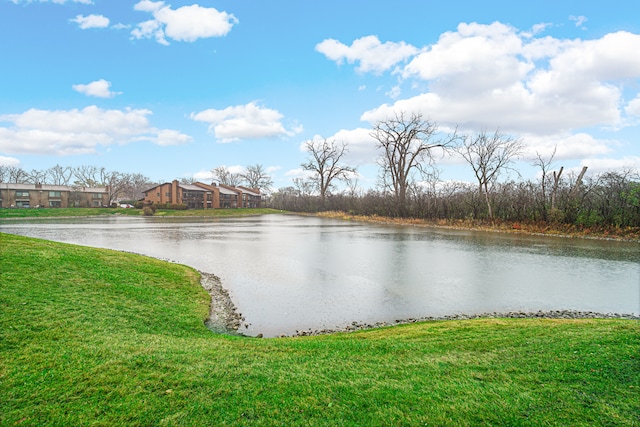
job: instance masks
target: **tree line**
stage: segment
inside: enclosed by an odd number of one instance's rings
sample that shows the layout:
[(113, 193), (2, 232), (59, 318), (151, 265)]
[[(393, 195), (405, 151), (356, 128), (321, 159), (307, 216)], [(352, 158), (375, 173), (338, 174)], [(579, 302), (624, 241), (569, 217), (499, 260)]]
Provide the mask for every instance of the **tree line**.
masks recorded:
[[(301, 166), (311, 174), (307, 179), (295, 178), (292, 186), (281, 189), (273, 194), (270, 201), (272, 207), (291, 211), (314, 212), (329, 210), (344, 211), (352, 214), (433, 219), (479, 220), (501, 220), (513, 222), (549, 222), (591, 227), (597, 226), (640, 227), (640, 178), (638, 171), (628, 170), (611, 171), (586, 178), (586, 166), (578, 173), (563, 174), (564, 168), (553, 170), (554, 153), (546, 158), (538, 153), (532, 164), (540, 169), (541, 178), (537, 180), (498, 180), (508, 170), (515, 171), (512, 163), (522, 155), (524, 148), (523, 141), (497, 131), (489, 132), (485, 130), (470, 134), (459, 134), (456, 128), (444, 135), (440, 132), (436, 123), (425, 119), (419, 114), (400, 113), (375, 123), (370, 134), (374, 138), (379, 154), (378, 160), (379, 174), (376, 188), (364, 192), (358, 188), (356, 169), (344, 164), (343, 158), (349, 147), (344, 143), (326, 139), (309, 141), (304, 145), (310, 157)], [(436, 161), (438, 154), (458, 153), (474, 172), (477, 184), (440, 181)], [(343, 182), (348, 189), (335, 193), (331, 192), (338, 181)]]
[[(459, 134), (457, 128), (446, 134), (440, 132), (437, 123), (423, 119), (421, 114), (400, 112), (374, 124), (370, 133), (377, 145), (379, 173), (376, 188), (365, 191), (358, 187), (357, 168), (346, 164), (344, 160), (349, 148), (346, 143), (325, 139), (307, 141), (304, 146), (309, 157), (300, 166), (310, 174), (307, 178), (293, 178), (292, 185), (273, 191), (273, 180), (261, 164), (251, 165), (236, 173), (224, 166), (211, 168), (211, 178), (219, 183), (236, 187), (241, 185), (258, 190), (269, 196), (266, 202), (271, 207), (290, 211), (313, 212), (332, 210), (348, 212), (352, 214), (433, 219), (475, 220), (494, 219), (515, 222), (539, 221), (589, 226), (640, 227), (640, 176), (637, 170), (621, 170), (586, 176), (586, 166), (578, 173), (564, 173), (564, 167), (554, 168), (555, 152), (546, 158), (538, 153), (532, 164), (541, 170), (538, 180), (498, 180), (508, 170), (515, 171), (512, 163), (522, 155), (524, 147), (523, 141), (497, 131), (490, 132), (483, 130), (470, 134)], [(109, 202), (141, 199), (143, 191), (157, 184), (144, 175), (119, 172), (93, 166), (67, 167), (58, 165), (43, 171), (34, 170), (28, 172), (16, 166), (0, 166), (0, 182), (62, 185), (88, 187), (109, 187)], [(458, 153), (471, 168), (476, 178), (476, 184), (440, 180), (436, 159), (447, 153)], [(180, 178), (180, 182), (187, 185), (195, 182), (195, 178)], [(346, 190), (336, 191), (337, 183), (343, 183)]]

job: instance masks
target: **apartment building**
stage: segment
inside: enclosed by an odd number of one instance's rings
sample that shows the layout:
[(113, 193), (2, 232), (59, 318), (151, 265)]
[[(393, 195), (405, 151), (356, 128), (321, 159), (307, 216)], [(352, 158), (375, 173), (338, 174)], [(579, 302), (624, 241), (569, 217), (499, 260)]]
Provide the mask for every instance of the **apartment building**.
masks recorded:
[(38, 184), (0, 183), (0, 208), (35, 208), (39, 207), (48, 208), (89, 207), (99, 207), (108, 206), (109, 202), (109, 191), (108, 187), (92, 188)]
[(185, 204), (188, 208), (199, 209), (236, 208), (251, 207), (260, 207), (262, 199), (261, 195), (259, 191), (242, 187), (235, 187), (213, 183), (209, 185), (201, 182), (197, 182), (193, 184), (182, 184), (176, 180), (157, 185), (144, 191), (144, 203), (156, 205), (175, 204)]

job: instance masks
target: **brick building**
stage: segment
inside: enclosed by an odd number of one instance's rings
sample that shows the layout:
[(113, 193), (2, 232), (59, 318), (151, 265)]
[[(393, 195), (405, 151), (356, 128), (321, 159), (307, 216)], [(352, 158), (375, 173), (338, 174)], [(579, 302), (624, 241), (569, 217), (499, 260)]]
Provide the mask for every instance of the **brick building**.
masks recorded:
[(191, 184), (182, 184), (176, 180), (157, 185), (144, 191), (144, 203), (155, 205), (178, 204), (185, 204), (188, 208), (201, 209), (234, 208), (250, 207), (254, 208), (261, 207), (262, 198), (260, 192), (256, 190), (243, 187), (233, 187), (225, 185), (212, 183), (211, 185), (198, 182)]
[(99, 207), (108, 206), (109, 200), (109, 192), (107, 187), (93, 188), (39, 184), (0, 183), (0, 208), (34, 208), (38, 207), (51, 208), (84, 207)]

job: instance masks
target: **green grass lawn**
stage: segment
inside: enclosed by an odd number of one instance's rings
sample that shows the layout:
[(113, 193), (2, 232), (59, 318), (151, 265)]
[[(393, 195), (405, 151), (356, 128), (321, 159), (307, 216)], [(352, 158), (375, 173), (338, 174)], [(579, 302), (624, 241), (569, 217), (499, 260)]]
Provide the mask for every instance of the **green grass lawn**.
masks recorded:
[(0, 426), (43, 426), (155, 426), (294, 425), (343, 426), (539, 425), (557, 426), (640, 425), (640, 322), (627, 320), (482, 319), (466, 321), (437, 321), (342, 334), (309, 337), (265, 339), (215, 335), (202, 324), (208, 313), (209, 296), (198, 284), (198, 273), (190, 268), (135, 255), (50, 242), (0, 233)]
[[(15, 218), (77, 217), (82, 216), (113, 215), (127, 215), (138, 216), (143, 214), (141, 209), (111, 208), (50, 208), (12, 209), (4, 208), (0, 210), (0, 219)], [(179, 210), (157, 209), (155, 216), (204, 216), (219, 217), (245, 215), (253, 215), (275, 213), (280, 213), (283, 211), (265, 208), (244, 208), (242, 209), (199, 209)]]

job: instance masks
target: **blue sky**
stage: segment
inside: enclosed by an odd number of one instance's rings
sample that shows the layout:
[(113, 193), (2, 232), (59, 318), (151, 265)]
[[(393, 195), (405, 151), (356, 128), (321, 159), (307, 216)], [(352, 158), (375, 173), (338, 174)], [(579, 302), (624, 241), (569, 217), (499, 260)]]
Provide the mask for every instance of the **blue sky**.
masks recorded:
[[(59, 164), (65, 166), (93, 165), (122, 172), (141, 173), (158, 182), (189, 176), (208, 182), (210, 169), (223, 165), (237, 172), (248, 165), (261, 164), (271, 173), (277, 188), (291, 185), (292, 178), (305, 176), (299, 165), (306, 160), (303, 143), (314, 138), (328, 138), (349, 144), (347, 163), (358, 168), (361, 187), (374, 187), (377, 173), (375, 146), (369, 135), (372, 124), (395, 111), (420, 112), (444, 132), (456, 125), (461, 132), (495, 129), (524, 141), (527, 150), (516, 166), (524, 179), (536, 179), (536, 169), (530, 166), (536, 153), (549, 157), (555, 148), (554, 166), (576, 171), (586, 164), (592, 173), (640, 166), (640, 3), (626, 1), (472, 1), (360, 0), (340, 1), (246, 0), (226, 1), (0, 0), (0, 53), (2, 68), (0, 83), (0, 163), (38, 171)], [(457, 157), (439, 158), (440, 179), (473, 181), (472, 171)]]

